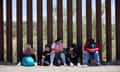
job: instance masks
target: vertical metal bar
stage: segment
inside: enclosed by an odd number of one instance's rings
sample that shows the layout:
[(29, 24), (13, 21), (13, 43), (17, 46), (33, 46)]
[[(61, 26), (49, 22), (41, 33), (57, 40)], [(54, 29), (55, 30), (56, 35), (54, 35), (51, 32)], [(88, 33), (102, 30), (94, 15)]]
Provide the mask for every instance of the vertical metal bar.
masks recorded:
[(111, 38), (111, 0), (106, 0), (106, 49), (107, 53), (106, 51), (107, 58), (107, 62), (111, 61), (112, 59), (112, 49), (111, 45), (112, 47)]
[(7, 13), (6, 16), (7, 18), (6, 25), (7, 39), (7, 62), (12, 62), (12, 0), (6, 0), (6, 10), (7, 8), (6, 13)]
[(120, 0), (116, 0), (115, 2), (116, 8), (115, 6), (116, 11), (115, 9), (116, 13), (115, 11), (116, 15), (115, 13), (116, 19), (116, 60), (119, 61), (120, 61)]
[(72, 21), (72, 0), (67, 0), (67, 38), (68, 46), (70, 46), (72, 44), (73, 40), (73, 36), (72, 32), (73, 34)]
[(32, 0), (27, 0), (27, 43), (28, 43), (32, 45), (33, 43), (33, 29), (32, 22), (33, 24), (32, 17)]
[(39, 62), (41, 59), (41, 57), (43, 49), (43, 20), (42, 13), (43, 15), (42, 10), (42, 1), (44, 0), (37, 0), (37, 57)]
[(62, 0), (57, 0), (57, 37), (63, 39), (63, 13)]
[(52, 4), (52, 0), (47, 0), (47, 43), (50, 44), (52, 43), (53, 39), (53, 23), (52, 25), (53, 21), (52, 22), (53, 17), (52, 15), (53, 9)]
[(96, 0), (96, 41), (99, 45), (100, 49), (100, 58), (102, 58), (102, 52), (101, 54), (102, 48), (102, 29), (101, 16), (102, 16), (101, 13), (102, 15), (101, 7), (102, 9), (101, 4), (101, 0)]
[(22, 31), (23, 33), (22, 26), (22, 0), (17, 0), (16, 3), (17, 1), (16, 5), (17, 3), (17, 61), (20, 61), (21, 59), (22, 54), (23, 42), (23, 35)]
[(77, 32), (77, 46), (78, 50), (76, 51), (78, 51), (78, 55), (79, 55), (81, 59), (80, 59), (82, 63), (82, 58), (83, 60), (82, 55), (82, 0), (77, 0), (76, 3), (77, 3), (76, 6), (76, 11), (77, 13), (76, 18), (77, 22), (76, 20), (77, 24), (77, 30), (76, 28)]
[(0, 0), (0, 62), (3, 62), (4, 60), (4, 28), (3, 15), (3, 0)]
[(86, 26), (87, 36), (87, 40), (91, 38), (92, 38), (92, 13), (91, 0), (86, 0), (86, 18), (87, 16), (86, 21)]

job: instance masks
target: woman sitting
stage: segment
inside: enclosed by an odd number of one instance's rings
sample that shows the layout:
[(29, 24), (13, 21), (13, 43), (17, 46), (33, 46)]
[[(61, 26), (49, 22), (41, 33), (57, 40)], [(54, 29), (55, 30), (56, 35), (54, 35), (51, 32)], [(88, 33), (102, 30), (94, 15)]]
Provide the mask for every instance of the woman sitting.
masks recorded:
[(27, 66), (32, 66), (37, 65), (35, 57), (35, 54), (33, 48), (32, 49), (31, 44), (26, 44), (28, 45), (24, 48), (23, 53), (21, 60), (18, 64), (18, 65)]

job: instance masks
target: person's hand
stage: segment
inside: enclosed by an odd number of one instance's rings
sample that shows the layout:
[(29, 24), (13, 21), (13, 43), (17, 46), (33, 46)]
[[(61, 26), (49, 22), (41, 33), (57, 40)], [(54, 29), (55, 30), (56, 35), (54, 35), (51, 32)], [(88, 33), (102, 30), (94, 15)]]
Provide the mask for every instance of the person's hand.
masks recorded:
[(90, 52), (94, 52), (95, 50), (94, 49), (90, 49)]
[(51, 53), (47, 53), (47, 56), (51, 55), (49, 54)]
[(56, 53), (54, 52), (56, 51), (52, 50), (51, 54)]
[(73, 55), (71, 55), (71, 58), (75, 58), (75, 56)]
[(42, 58), (45, 59), (45, 56), (43, 54)]
[(65, 50), (62, 48), (60, 48), (61, 53), (63, 51)]

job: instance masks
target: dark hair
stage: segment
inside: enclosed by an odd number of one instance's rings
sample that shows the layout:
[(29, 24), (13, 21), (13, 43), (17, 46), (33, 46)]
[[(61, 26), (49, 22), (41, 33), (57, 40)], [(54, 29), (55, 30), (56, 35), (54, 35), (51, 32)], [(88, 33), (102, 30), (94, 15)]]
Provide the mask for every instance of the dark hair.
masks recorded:
[(89, 42), (92, 43), (94, 42), (94, 39), (90, 38), (92, 39), (89, 39)]
[(47, 44), (45, 46), (46, 49), (47, 47), (50, 48), (50, 46), (51, 45)]
[(73, 45), (72, 43), (70, 47), (75, 48), (76, 48), (76, 44), (73, 43)]
[(73, 52), (74, 50), (76, 53), (77, 49), (76, 51), (77, 47), (76, 44), (72, 43), (69, 48), (70, 51), (70, 48), (73, 48)]
[(60, 38), (58, 38), (54, 41), (57, 42), (61, 40), (63, 39)]

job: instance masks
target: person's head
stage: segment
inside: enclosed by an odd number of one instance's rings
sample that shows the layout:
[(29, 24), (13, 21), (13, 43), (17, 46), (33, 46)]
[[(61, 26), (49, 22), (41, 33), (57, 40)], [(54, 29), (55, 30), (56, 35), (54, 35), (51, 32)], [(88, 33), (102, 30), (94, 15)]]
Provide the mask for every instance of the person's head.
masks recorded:
[(28, 43), (26, 46), (26, 48), (32, 48), (31, 44)]
[(55, 39), (55, 43), (59, 44), (62, 43), (62, 39), (58, 38), (57, 39), (56, 41)]
[(50, 45), (46, 44), (48, 45), (45, 45), (45, 51), (50, 51)]
[(95, 40), (91, 38), (87, 40), (86, 43), (87, 44), (95, 42), (93, 41)]
[(75, 48), (71, 47), (70, 46), (69, 51), (73, 51), (74, 49)]
[(71, 51), (75, 50), (76, 46), (77, 45), (73, 44), (69, 47), (70, 52)]
[(34, 54), (34, 51), (32, 47), (31, 48), (31, 44), (27, 44), (26, 47), (25, 49), (24, 47), (23, 54), (29, 55)]
[(91, 38), (90, 40), (89, 38), (89, 43), (93, 43), (94, 41), (95, 40)]

